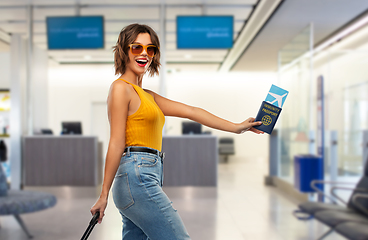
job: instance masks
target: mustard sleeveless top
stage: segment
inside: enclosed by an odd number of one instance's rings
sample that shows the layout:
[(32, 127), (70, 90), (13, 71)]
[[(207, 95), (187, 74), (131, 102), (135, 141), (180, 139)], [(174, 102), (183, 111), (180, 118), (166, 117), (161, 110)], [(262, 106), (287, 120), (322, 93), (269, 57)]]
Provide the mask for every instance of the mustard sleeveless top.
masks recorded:
[(161, 110), (158, 106), (154, 100), (153, 96), (146, 92), (140, 87), (122, 79), (118, 79), (124, 81), (133, 86), (135, 90), (138, 94), (141, 101), (140, 107), (136, 112), (131, 115), (127, 117), (126, 130), (126, 147), (131, 146), (140, 146), (152, 148), (161, 151), (162, 145), (162, 132), (165, 121), (165, 117)]

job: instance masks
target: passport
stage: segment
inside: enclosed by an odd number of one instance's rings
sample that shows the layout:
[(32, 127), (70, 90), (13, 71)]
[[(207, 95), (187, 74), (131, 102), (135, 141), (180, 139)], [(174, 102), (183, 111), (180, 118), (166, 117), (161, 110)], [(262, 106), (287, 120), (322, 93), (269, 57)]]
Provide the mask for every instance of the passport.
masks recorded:
[(271, 104), (265, 101), (263, 101), (258, 113), (255, 119), (255, 121), (262, 121), (262, 125), (253, 127), (255, 128), (269, 134), (271, 134), (274, 127), (280, 114), (282, 109)]
[(255, 121), (261, 121), (263, 125), (257, 126), (255, 126), (255, 128), (269, 134), (271, 134), (279, 116), (281, 112), (282, 108), (283, 105), (288, 94), (288, 91), (274, 85), (272, 85), (265, 100), (265, 101), (262, 102), (261, 106), (255, 119)]

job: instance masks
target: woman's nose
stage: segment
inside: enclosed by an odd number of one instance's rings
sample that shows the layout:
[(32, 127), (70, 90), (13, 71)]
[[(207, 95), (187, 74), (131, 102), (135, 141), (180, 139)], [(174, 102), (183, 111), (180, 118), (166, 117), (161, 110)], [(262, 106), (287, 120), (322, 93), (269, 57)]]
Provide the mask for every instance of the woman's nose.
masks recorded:
[(148, 56), (146, 55), (148, 55), (145, 48), (143, 48), (143, 50), (141, 54), (142, 55)]

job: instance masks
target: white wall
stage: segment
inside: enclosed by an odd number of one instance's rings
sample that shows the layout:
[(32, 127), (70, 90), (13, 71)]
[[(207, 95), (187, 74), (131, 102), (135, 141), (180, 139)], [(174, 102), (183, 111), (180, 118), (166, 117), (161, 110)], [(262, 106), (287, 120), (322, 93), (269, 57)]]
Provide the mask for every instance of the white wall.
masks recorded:
[(0, 52), (0, 89), (10, 89), (10, 52)]
[[(227, 120), (234, 122), (241, 122), (245, 120), (249, 117), (255, 117), (263, 100), (264, 100), (272, 83), (276, 83), (276, 74), (272, 73), (223, 73), (213, 72), (207, 73), (193, 72), (191, 73), (182, 73), (168, 74), (167, 93), (167, 97), (180, 102), (205, 109), (210, 112)], [(268, 138), (267, 134), (259, 135), (248, 133), (240, 135), (235, 134), (212, 129), (204, 127), (203, 131), (211, 131), (213, 135), (222, 136), (234, 137), (235, 141), (237, 157), (268, 157)], [(167, 135), (181, 135), (181, 125), (182, 119), (169, 117), (167, 120)]]
[(37, 132), (38, 131), (43, 128), (48, 128), (48, 104), (47, 106), (48, 98), (48, 55), (47, 51), (41, 49), (35, 46), (33, 48), (33, 58), (34, 60), (32, 64), (32, 90), (33, 112), (33, 131)]
[[(48, 55), (46, 51), (34, 46), (33, 51), (33, 59), (35, 59), (32, 64), (32, 82), (33, 118), (33, 125), (34, 129), (47, 128), (48, 126), (48, 111), (47, 107), (48, 97), (48, 90), (47, 86), (48, 82)], [(10, 52), (0, 52), (0, 89), (10, 89), (10, 77), (11, 73), (10, 66), (11, 60), (10, 56)], [(24, 86), (21, 86), (22, 90), (22, 104), (24, 104), (23, 108), (26, 109), (27, 108), (26, 99), (26, 83), (24, 83)], [(21, 63), (18, 62), (19, 66), (18, 70), (25, 78), (26, 69), (21, 69)], [(24, 119), (24, 133), (26, 133), (27, 126), (26, 125), (26, 119)], [(13, 101), (14, 108), (17, 103)], [(27, 60), (24, 56), (23, 61)], [(26, 114), (26, 111), (23, 112)]]
[(106, 102), (109, 88), (110, 85), (116, 78), (113, 73), (112, 67), (110, 67), (99, 65), (91, 65), (87, 66), (83, 65), (60, 65), (51, 64), (49, 70), (49, 99), (48, 103), (49, 109), (49, 125), (55, 134), (61, 134), (61, 121), (81, 121), (83, 134), (87, 135), (91, 135), (91, 118), (92, 102)]
[[(236, 122), (241, 122), (251, 116), (255, 117), (262, 102), (265, 98), (272, 83), (276, 83), (276, 73), (202, 73), (198, 72), (188, 73), (167, 73), (167, 97), (173, 100), (200, 107), (228, 120)], [(110, 84), (117, 79), (113, 71), (113, 66), (101, 65), (52, 65), (49, 71), (49, 124), (56, 134), (60, 134), (62, 121), (82, 121), (84, 135), (91, 135), (91, 119), (92, 103), (101, 102), (106, 102)], [(235, 137), (237, 157), (268, 157), (268, 138), (266, 134), (262, 136), (249, 133), (238, 135), (215, 130), (211, 130), (213, 135), (222, 136), (231, 136)], [(169, 117), (166, 121), (167, 135), (181, 135), (181, 119)], [(144, 78), (143, 87), (157, 92), (159, 88), (159, 82), (157, 77), (153, 78)]]

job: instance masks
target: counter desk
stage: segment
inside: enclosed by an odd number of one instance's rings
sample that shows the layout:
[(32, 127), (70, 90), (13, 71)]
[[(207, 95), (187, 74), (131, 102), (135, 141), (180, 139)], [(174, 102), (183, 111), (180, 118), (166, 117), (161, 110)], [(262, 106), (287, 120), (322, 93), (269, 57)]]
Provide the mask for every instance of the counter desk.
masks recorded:
[(212, 135), (183, 135), (179, 136), (164, 136), (163, 139), (162, 151), (165, 152), (164, 167), (164, 186), (192, 186), (215, 187), (217, 186), (217, 172), (218, 158), (217, 137)]
[(72, 186), (96, 186), (102, 183), (102, 144), (98, 142), (98, 138), (94, 136), (70, 135), (55, 136), (49, 135), (36, 135), (34, 136), (28, 136), (23, 138), (23, 170), (24, 168), (23, 181), (25, 186), (61, 186), (65, 185)]
[[(28, 136), (23, 138), (23, 170), (24, 168), (23, 181), (25, 186), (96, 186), (102, 184), (103, 163), (102, 148), (102, 144), (98, 142), (97, 137), (91, 136), (72, 135), (58, 136), (37, 135), (35, 136)], [(212, 187), (217, 187), (217, 168), (218, 160), (217, 137), (210, 135), (185, 135), (181, 136), (164, 136), (162, 150), (166, 156), (164, 160), (164, 186), (170, 187), (175, 186)]]

